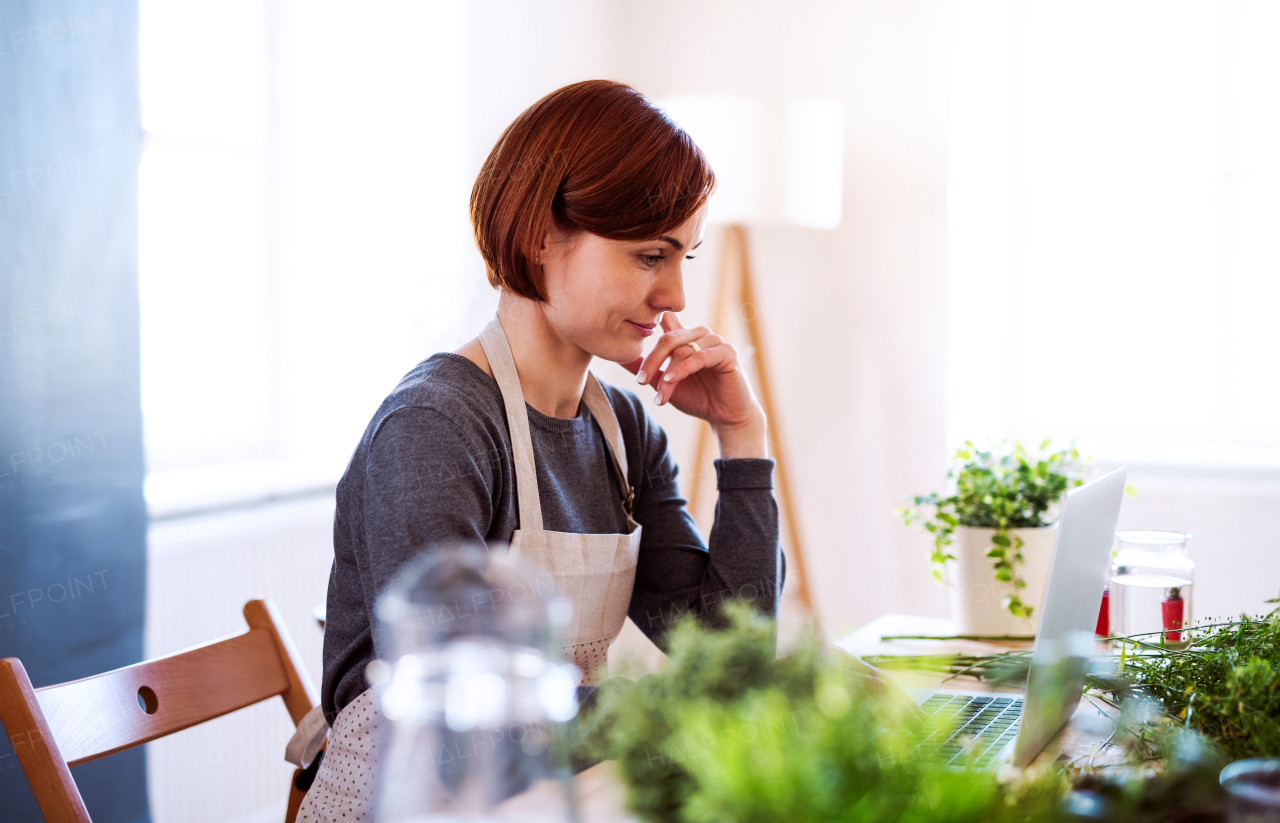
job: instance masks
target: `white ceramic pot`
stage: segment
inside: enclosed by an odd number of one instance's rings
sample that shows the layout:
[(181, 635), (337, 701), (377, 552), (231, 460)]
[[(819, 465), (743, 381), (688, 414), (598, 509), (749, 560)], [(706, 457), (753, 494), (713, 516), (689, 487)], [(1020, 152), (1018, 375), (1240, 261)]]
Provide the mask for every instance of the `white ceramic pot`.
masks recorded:
[(995, 580), (994, 559), (986, 556), (993, 546), (991, 541), (996, 529), (960, 526), (956, 529), (949, 551), (957, 560), (947, 562), (945, 578), (950, 590), (952, 619), (958, 634), (1000, 635), (1004, 634), (1029, 635), (1035, 633), (1048, 575), (1057, 525), (1040, 528), (1012, 529), (1008, 534), (1020, 536), (1024, 543), (1021, 552), (1025, 561), (1017, 565), (1016, 572), (1028, 585), (1019, 591), (1021, 601), (1034, 609), (1030, 618), (1017, 618), (1001, 605), (1004, 595), (1012, 592), (1011, 584)]

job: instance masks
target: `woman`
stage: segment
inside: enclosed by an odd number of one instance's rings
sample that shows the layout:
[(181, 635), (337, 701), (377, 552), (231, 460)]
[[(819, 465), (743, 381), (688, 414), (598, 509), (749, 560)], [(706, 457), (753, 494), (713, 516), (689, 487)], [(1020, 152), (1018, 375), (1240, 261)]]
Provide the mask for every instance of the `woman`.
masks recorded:
[[(374, 415), (339, 485), (325, 637), (322, 709), (333, 731), (299, 820), (361, 819), (369, 805), (372, 703), (363, 671), (376, 655), (372, 611), (376, 597), (405, 562), (436, 545), (458, 543), (505, 544), (552, 575), (576, 606), (568, 653), (591, 684), (598, 681), (608, 648), (628, 616), (658, 643), (675, 618), (691, 612), (711, 621), (726, 599), (748, 599), (764, 613), (775, 615), (784, 575), (765, 418), (731, 346), (706, 327), (685, 328), (677, 314), (685, 307), (683, 265), (701, 242), (705, 205), (714, 185), (713, 172), (692, 140), (639, 92), (622, 83), (597, 80), (568, 85), (535, 103), (505, 130), (480, 171), (471, 195), (471, 220), (490, 283), (500, 291), (496, 315), (479, 335), (456, 351), (431, 355), (405, 377)], [(719, 498), (708, 547), (703, 542), (676, 483), (677, 467), (664, 434), (635, 393), (598, 383), (587, 368), (593, 356), (623, 364), (657, 403), (709, 421), (719, 440), (720, 458), (715, 461)], [(565, 548), (589, 561), (585, 570), (560, 564)], [(657, 335), (649, 355), (641, 357), (645, 340)]]

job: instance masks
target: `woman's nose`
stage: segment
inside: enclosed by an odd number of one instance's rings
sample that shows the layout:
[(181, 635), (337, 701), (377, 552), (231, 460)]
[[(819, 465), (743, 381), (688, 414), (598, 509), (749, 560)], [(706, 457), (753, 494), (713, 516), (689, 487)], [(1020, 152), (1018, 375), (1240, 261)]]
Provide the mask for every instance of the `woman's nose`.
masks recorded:
[(670, 311), (678, 313), (684, 310), (686, 303), (683, 281), (682, 266), (677, 266), (672, 276), (658, 279), (655, 291), (651, 296), (650, 301), (654, 308), (663, 311)]

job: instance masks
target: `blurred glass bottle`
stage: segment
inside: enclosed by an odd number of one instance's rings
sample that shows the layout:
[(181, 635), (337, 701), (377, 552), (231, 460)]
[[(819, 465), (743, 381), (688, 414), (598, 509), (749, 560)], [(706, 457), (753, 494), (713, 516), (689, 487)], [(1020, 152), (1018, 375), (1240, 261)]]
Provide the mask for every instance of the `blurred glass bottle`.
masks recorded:
[(570, 616), (570, 607), (548, 579), (503, 551), (470, 548), (434, 549), (400, 573), (377, 602), (379, 656), (369, 669), (382, 718), (375, 814), (377, 823), (426, 823), (430, 821), (564, 821), (576, 819), (568, 754), (564, 749), (563, 724), (576, 714), (577, 668), (559, 659), (558, 635)]
[(1186, 544), (1191, 535), (1172, 531), (1129, 530), (1118, 532), (1119, 549), (1112, 562), (1109, 585), (1110, 601), (1110, 630), (1113, 637), (1152, 633), (1150, 637), (1139, 638), (1145, 642), (1160, 644), (1162, 630), (1165, 644), (1176, 647), (1189, 645), (1188, 629), (1192, 619), (1192, 598), (1195, 564), (1186, 556)]

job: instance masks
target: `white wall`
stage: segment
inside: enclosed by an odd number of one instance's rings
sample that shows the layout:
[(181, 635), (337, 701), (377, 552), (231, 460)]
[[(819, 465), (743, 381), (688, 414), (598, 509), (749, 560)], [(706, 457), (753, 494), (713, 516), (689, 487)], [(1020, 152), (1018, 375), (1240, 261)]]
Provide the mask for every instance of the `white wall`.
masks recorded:
[(1189, 553), (1199, 568), (1194, 612), (1199, 616), (1258, 613), (1280, 588), (1280, 519), (1275, 322), (1277, 250), (1274, 241), (1280, 172), (1273, 147), (1280, 136), (1279, 65), (1273, 43), (1280, 26), (1280, 9), (1268, 2), (1165, 4), (1136, 0), (1120, 3), (1029, 4), (1008, 0), (965, 0), (953, 3), (949, 180), (949, 441), (1021, 432), (1028, 440), (1077, 438), (1082, 452), (1114, 467), (1126, 463), (1140, 495), (1124, 502), (1119, 526), (1190, 531)]
[(1280, 596), (1280, 478), (1273, 473), (1216, 472), (1135, 467), (1129, 478), (1137, 487), (1138, 497), (1124, 501), (1119, 528), (1155, 528), (1188, 532), (1193, 536), (1188, 543), (1188, 555), (1196, 564), (1194, 619), (1261, 614), (1277, 607), (1264, 601)]
[(282, 453), (295, 459), (322, 462), (340, 472), (378, 404), (410, 368), (435, 351), (452, 347), (462, 331), (456, 306), (469, 300), (471, 291), (457, 274), (469, 234), (465, 199), (470, 184), (464, 173), (463, 89), (466, 3), (462, 0), (383, 0), (362, 4), (281, 0), (282, 45), (278, 63), (280, 172), (274, 184), (281, 200), (276, 301), (280, 310), (279, 440)]
[[(827, 636), (833, 638), (888, 610), (945, 615), (945, 599), (929, 588), (926, 542), (897, 523), (891, 512), (905, 495), (933, 487), (943, 470), (945, 302), (946, 4), (937, 0), (860, 0), (856, 2), (707, 2), (692, 4), (670, 1), (620, 5), (616, 39), (623, 78), (656, 98), (681, 94), (735, 94), (775, 103), (808, 96), (837, 98), (846, 111), (843, 223), (834, 231), (755, 226), (751, 233), (771, 373), (777, 386), (775, 434), (787, 446), (812, 588)], [(719, 242), (710, 236), (701, 259), (690, 268), (688, 322), (707, 322)], [(671, 409), (659, 410), (680, 447), (691, 453), (690, 431)], [(653, 20), (669, 21), (655, 35)]]

